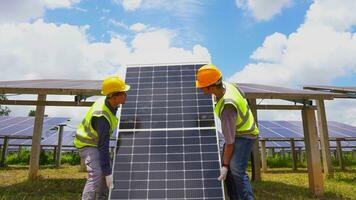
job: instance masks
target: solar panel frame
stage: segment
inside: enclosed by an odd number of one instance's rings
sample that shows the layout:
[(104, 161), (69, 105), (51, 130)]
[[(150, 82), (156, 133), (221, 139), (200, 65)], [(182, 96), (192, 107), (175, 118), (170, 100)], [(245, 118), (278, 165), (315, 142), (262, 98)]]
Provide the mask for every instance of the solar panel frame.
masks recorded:
[[(127, 104), (123, 105), (120, 123), (127, 116), (133, 115), (131, 127), (121, 126), (119, 130), (120, 134), (120, 147), (115, 150), (121, 152), (114, 157), (114, 180), (122, 181), (118, 177), (132, 181), (134, 185), (127, 185), (117, 184), (119, 188), (114, 189), (110, 195), (111, 200), (121, 196), (121, 198), (138, 199), (210, 199), (204, 195), (209, 195), (211, 199), (224, 199), (223, 187), (217, 179), (219, 175), (220, 159), (218, 152), (218, 142), (214, 116), (204, 114), (200, 119), (197, 114), (213, 112), (212, 97), (203, 95), (203, 93), (195, 88), (195, 72), (200, 65), (194, 66), (194, 70), (188, 71), (192, 66), (179, 65), (177, 66), (161, 66), (129, 68), (126, 77), (126, 82), (132, 86), (132, 92), (128, 93)], [(213, 148), (216, 155), (214, 173), (209, 174), (205, 170), (200, 170), (201, 177), (208, 176), (218, 185), (218, 189), (210, 186), (214, 184), (208, 183), (204, 190), (204, 179), (184, 180), (186, 172), (187, 177), (197, 175), (188, 170), (187, 167), (200, 169), (198, 165), (192, 164), (200, 158), (197, 153), (203, 149), (208, 150)], [(195, 131), (204, 131), (209, 129), (214, 133), (214, 137), (208, 138), (192, 138), (190, 134)], [(136, 133), (132, 136), (137, 137), (125, 145), (124, 134), (129, 131)], [(137, 118), (153, 122), (150, 126), (145, 126), (134, 124)], [(162, 136), (165, 133), (171, 133), (175, 131), (187, 133), (177, 137)], [(214, 145), (207, 145), (200, 148), (196, 146), (200, 142), (214, 142)], [(146, 131), (153, 135), (149, 140), (141, 137)], [(131, 107), (135, 106), (144, 109), (128, 110), (125, 106)], [(135, 179), (138, 175), (143, 176), (146, 181)], [(165, 181), (157, 181), (162, 175), (163, 170)], [(183, 78), (177, 75), (189, 77), (183, 85)], [(212, 194), (220, 192), (221, 196), (216, 198)], [(203, 124), (199, 121), (209, 121), (214, 123)], [(185, 186), (195, 186), (200, 188), (190, 189)], [(150, 102), (150, 106), (147, 108), (143, 102)], [(123, 172), (118, 170), (130, 170), (130, 174)], [(201, 167), (210, 165), (210, 163), (204, 163)], [(171, 179), (174, 177), (183, 177), (183, 179)], [(140, 169), (149, 174), (145, 176)], [(121, 162), (130, 164), (116, 165)], [(148, 78), (152, 75), (156, 75), (158, 77)], [(199, 103), (206, 105), (200, 108)], [(132, 154), (132, 159), (126, 156)], [(159, 171), (153, 171), (150, 166)], [(193, 124), (194, 119), (199, 122)], [(188, 157), (183, 156), (190, 152)], [(204, 154), (204, 159), (209, 156)], [(181, 161), (187, 159), (186, 163)], [(209, 104), (206, 100), (211, 100)], [(163, 188), (165, 192), (160, 192)], [(153, 179), (148, 180), (149, 176)], [(200, 159), (200, 163), (204, 162)], [(140, 188), (135, 190), (132, 188)]]

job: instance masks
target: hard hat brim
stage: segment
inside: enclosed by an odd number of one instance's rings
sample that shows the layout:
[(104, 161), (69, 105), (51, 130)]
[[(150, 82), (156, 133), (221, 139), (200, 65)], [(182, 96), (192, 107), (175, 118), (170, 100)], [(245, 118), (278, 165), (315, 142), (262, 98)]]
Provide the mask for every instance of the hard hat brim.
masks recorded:
[(197, 82), (196, 80), (196, 88), (203, 88), (203, 87), (198, 80)]
[(125, 90), (124, 88), (123, 92), (128, 92), (126, 91), (130, 90), (130, 85), (125, 84)]
[[(125, 92), (129, 91), (131, 87), (130, 86), (130, 85), (125, 84), (125, 88), (122, 90), (118, 90), (111, 93), (118, 92)], [(102, 90), (101, 93), (103, 95), (105, 95)], [(106, 95), (108, 95), (107, 93)]]

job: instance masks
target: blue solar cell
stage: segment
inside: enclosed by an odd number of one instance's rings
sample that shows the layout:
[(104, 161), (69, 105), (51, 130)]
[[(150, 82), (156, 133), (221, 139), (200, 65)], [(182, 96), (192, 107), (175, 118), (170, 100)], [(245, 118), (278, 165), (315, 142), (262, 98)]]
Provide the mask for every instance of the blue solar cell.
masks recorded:
[(267, 128), (273, 127), (277, 127), (275, 126), (279, 127), (274, 123), (270, 121), (259, 120), (261, 121), (257, 121), (259, 122), (259, 126)]
[[(160, 72), (149, 72), (145, 67), (145, 71), (137, 70), (137, 84), (131, 84), (132, 88), (128, 93), (127, 103), (123, 107), (121, 112), (122, 118), (122, 123), (120, 123), (120, 129), (139, 129), (162, 128), (202, 127), (215, 127), (213, 117), (199, 114), (200, 113), (212, 113), (212, 98), (208, 95), (196, 95), (202, 91), (195, 89), (195, 72), (196, 68), (193, 66), (190, 67), (190, 76), (185, 76), (178, 70), (172, 70), (171, 66), (169, 66), (169, 70), (160, 70)], [(188, 113), (198, 113), (194, 119), (186, 120), (182, 122), (182, 118), (163, 117), (166, 115), (173, 115), (184, 116)], [(151, 114), (160, 115), (162, 116), (162, 118), (153, 117), (148, 120), (143, 120), (146, 116)], [(129, 121), (125, 121), (127, 116), (135, 116), (135, 120)], [(128, 72), (130, 75), (129, 80), (133, 79), (131, 78), (133, 68), (129, 68)], [(164, 72), (165, 76), (161, 76)], [(133, 90), (137, 86), (137, 90)]]
[[(162, 198), (169, 198), (169, 189), (179, 190), (181, 188), (186, 195), (187, 199), (197, 194), (187, 195), (191, 189), (186, 185), (195, 186), (202, 186), (205, 181), (210, 181), (205, 177), (213, 176), (203, 172), (201, 170), (213, 171), (213, 174), (220, 169), (219, 159), (217, 154), (217, 150), (216, 138), (212, 140), (215, 130), (176, 130), (172, 131), (134, 131), (121, 133), (121, 144), (116, 155), (116, 161), (114, 174), (117, 185), (111, 195), (112, 200), (116, 198), (120, 199), (123, 197), (113, 196), (124, 190), (128, 192), (130, 198), (134, 198), (132, 191), (146, 191), (146, 194), (142, 198), (156, 197), (158, 195), (153, 193), (150, 196), (150, 192), (160, 190), (162, 194)], [(204, 185), (205, 189), (212, 189), (221, 190), (221, 183), (216, 180), (217, 175), (214, 179), (216, 184), (212, 183)], [(143, 184), (131, 184), (129, 188), (121, 187), (120, 183), (124, 181), (132, 182), (143, 180), (147, 181), (147, 185)], [(127, 140), (132, 140), (132, 146), (122, 146), (123, 143), (127, 143)], [(131, 175), (122, 176), (116, 175), (123, 171)], [(206, 144), (199, 144), (199, 140), (204, 140)], [(189, 138), (184, 137), (189, 134)], [(186, 183), (182, 178), (186, 178)], [(124, 162), (129, 160), (131, 162)], [(178, 195), (181, 193), (172, 195)], [(148, 142), (142, 141), (147, 140)]]
[[(302, 123), (303, 122), (297, 121), (262, 121), (264, 120), (260, 121), (259, 120), (260, 137), (265, 138), (304, 138)], [(331, 138), (342, 137), (340, 138), (349, 137), (355, 137), (356, 135), (356, 127), (351, 126), (337, 122), (330, 121), (328, 123), (329, 137)]]
[[(32, 136), (33, 132), (34, 117), (17, 117), (1, 116), (0, 119), (0, 136)], [(43, 127), (42, 132), (44, 133), (50, 129), (58, 125), (66, 122), (70, 118), (58, 117), (45, 117), (43, 123)]]

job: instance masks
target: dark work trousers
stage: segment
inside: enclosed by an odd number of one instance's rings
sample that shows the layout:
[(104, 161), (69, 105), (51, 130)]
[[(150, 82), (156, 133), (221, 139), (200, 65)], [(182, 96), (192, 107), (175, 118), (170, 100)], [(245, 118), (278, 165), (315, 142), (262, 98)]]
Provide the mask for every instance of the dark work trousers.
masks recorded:
[(252, 190), (249, 178), (246, 172), (248, 160), (249, 160), (252, 149), (253, 144), (255, 140), (242, 137), (236, 137), (234, 144), (234, 149), (232, 157), (230, 162), (230, 166), (225, 183), (228, 195), (230, 198), (230, 200), (252, 200), (254, 199)]

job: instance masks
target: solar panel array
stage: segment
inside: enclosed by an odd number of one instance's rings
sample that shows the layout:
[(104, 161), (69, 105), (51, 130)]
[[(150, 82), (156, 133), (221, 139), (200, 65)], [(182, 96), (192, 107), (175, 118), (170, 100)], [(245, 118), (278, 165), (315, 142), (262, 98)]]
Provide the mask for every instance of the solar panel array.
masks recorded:
[[(302, 121), (271, 121), (259, 120), (260, 138), (281, 139), (295, 138), (304, 139)], [(328, 121), (328, 125), (329, 137), (330, 139), (337, 138), (356, 138), (356, 127), (348, 125), (343, 123), (332, 121)], [(273, 141), (269, 142), (265, 142), (267, 147), (290, 147), (290, 142), (278, 141)], [(356, 147), (356, 141), (342, 141), (342, 146)], [(296, 147), (304, 147), (304, 142), (295, 141)], [(330, 146), (335, 147), (337, 142), (330, 141)]]
[[(0, 137), (8, 136), (11, 137), (11, 136), (22, 137), (32, 136), (33, 134), (34, 122), (34, 117), (17, 117), (5, 116), (1, 116), (0, 119)], [(69, 120), (69, 118), (63, 117), (45, 117), (43, 121), (42, 136), (44, 136), (45, 137), (49, 129), (50, 129)]]
[(223, 192), (221, 183), (217, 179), (219, 173), (220, 163), (211, 95), (205, 95), (195, 88), (195, 78), (196, 70), (202, 65), (180, 65), (178, 66), (131, 67), (127, 68), (126, 82), (131, 85), (126, 101), (122, 108), (119, 133), (120, 142), (117, 148), (113, 175), (114, 179), (114, 188), (110, 195), (111, 199), (223, 199)]

